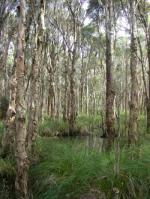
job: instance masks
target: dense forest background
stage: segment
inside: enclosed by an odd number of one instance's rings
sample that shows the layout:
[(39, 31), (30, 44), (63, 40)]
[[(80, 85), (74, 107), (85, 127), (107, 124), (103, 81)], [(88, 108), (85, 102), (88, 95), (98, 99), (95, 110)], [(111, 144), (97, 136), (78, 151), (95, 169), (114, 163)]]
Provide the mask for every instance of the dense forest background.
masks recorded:
[(150, 199), (150, 86), (150, 0), (19, 0), (0, 0), (0, 7), (0, 182), (0, 198), (5, 199), (39, 199), (105, 199), (109, 198), (132, 199)]

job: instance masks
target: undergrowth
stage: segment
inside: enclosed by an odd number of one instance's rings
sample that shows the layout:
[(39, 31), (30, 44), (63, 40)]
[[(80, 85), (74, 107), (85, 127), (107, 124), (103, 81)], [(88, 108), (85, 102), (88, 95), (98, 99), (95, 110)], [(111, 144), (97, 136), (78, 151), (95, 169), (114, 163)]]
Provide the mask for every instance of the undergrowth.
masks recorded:
[[(63, 119), (61, 118), (50, 118), (49, 116), (45, 116), (42, 122), (40, 122), (38, 130), (40, 136), (50, 137), (53, 136), (59, 135), (68, 134), (69, 130), (69, 126), (67, 121), (63, 121)], [(76, 120), (75, 129), (80, 134), (82, 134), (82, 132), (87, 132), (90, 134), (96, 135), (100, 135), (104, 132), (102, 132), (102, 128), (106, 128), (103, 125), (104, 121), (101, 121), (105, 119), (104, 118), (102, 119), (101, 115), (95, 115), (89, 116), (83, 115), (79, 115)], [(128, 120), (126, 118), (125, 113), (121, 113), (119, 119), (119, 129), (121, 136), (121, 138), (127, 138), (128, 132), (128, 127), (127, 129), (128, 124)], [(138, 119), (138, 134), (141, 135), (146, 134), (146, 119), (144, 114), (142, 115), (140, 115)], [(116, 129), (118, 129), (118, 122), (116, 119)]]
[[(47, 117), (39, 126), (39, 136), (35, 146), (33, 162), (32, 163), (29, 174), (29, 186), (32, 199), (85, 199), (91, 194), (98, 199), (110, 199), (114, 198), (123, 199), (150, 199), (150, 143), (149, 145), (150, 135), (144, 135), (146, 130), (145, 117), (141, 116), (139, 119), (139, 127), (140, 141), (136, 147), (129, 148), (124, 144), (121, 143), (120, 167), (119, 174), (115, 174), (115, 167), (116, 163), (113, 149), (110, 153), (102, 153), (96, 148), (88, 148), (91, 146), (86, 144), (82, 139), (88, 139), (86, 138), (76, 138), (71, 139), (67, 138), (54, 138), (45, 136), (45, 131), (50, 135), (55, 135), (56, 132), (67, 132), (68, 128), (68, 124), (60, 119), (61, 120), (53, 120)], [(16, 170), (14, 161), (9, 156), (4, 158), (0, 157), (0, 198), (5, 199), (13, 199), (14, 195), (14, 188), (15, 174)], [(98, 134), (101, 120), (100, 116), (93, 117), (79, 116), (76, 124), (77, 128), (86, 128), (94, 134)], [(0, 122), (0, 141), (4, 132), (4, 125)], [(124, 115), (121, 118), (121, 132), (124, 132)], [(125, 142), (122, 138), (123, 133), (121, 136), (121, 142)]]
[(16, 170), (15, 167), (15, 163), (13, 159), (9, 157), (10, 156), (4, 158), (2, 155), (2, 146), (1, 141), (2, 143), (2, 137), (4, 133), (4, 125), (0, 120), (0, 199), (13, 199), (14, 197), (14, 182)]
[(15, 190), (14, 186), (16, 170), (15, 168), (15, 164), (13, 160), (8, 158), (3, 159), (3, 158), (0, 157), (0, 198), (3, 199), (11, 199), (15, 198), (15, 194), (14, 190)]
[[(43, 121), (39, 124), (39, 128), (38, 129), (39, 135), (48, 137), (58, 135), (67, 134), (69, 130), (69, 126), (67, 121), (63, 121), (63, 119), (51, 118), (47, 116), (46, 116)], [(92, 131), (93, 134), (98, 134), (100, 130), (100, 124), (101, 118), (99, 115), (95, 116), (91, 116), (81, 115), (82, 116), (78, 116), (77, 118), (75, 127), (77, 132), (81, 132), (85, 131), (90, 133)]]
[(132, 149), (123, 148), (121, 152), (120, 167), (120, 171), (118, 176), (114, 174), (115, 157), (113, 152), (107, 154), (101, 153), (95, 150), (90, 150), (86, 148), (83, 144), (77, 141), (73, 141), (67, 140), (68, 141), (46, 138), (39, 138), (36, 148), (36, 152), (39, 156), (39, 162), (32, 165), (30, 172), (30, 180), (33, 191), (33, 198), (40, 199), (77, 199), (82, 198), (81, 196), (88, 193), (92, 193), (99, 198), (106, 198), (111, 199), (116, 194), (118, 194), (118, 198), (130, 198), (135, 199), (139, 198), (148, 199), (150, 195), (150, 144), (144, 145), (139, 146), (141, 147), (135, 147)]

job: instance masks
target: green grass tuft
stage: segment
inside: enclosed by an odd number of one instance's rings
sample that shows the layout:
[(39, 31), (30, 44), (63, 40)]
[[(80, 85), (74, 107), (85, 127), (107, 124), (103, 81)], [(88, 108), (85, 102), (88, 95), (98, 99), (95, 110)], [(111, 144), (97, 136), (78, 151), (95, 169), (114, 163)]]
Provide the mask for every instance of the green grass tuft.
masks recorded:
[(61, 119), (57, 119), (46, 117), (45, 117), (44, 121), (41, 122), (38, 129), (39, 133), (39, 135), (48, 137), (50, 136), (54, 136), (58, 134), (58, 133), (60, 134), (65, 132), (66, 133), (67, 133), (69, 128), (67, 122), (65, 122)]
[(76, 199), (80, 198), (80, 196), (88, 193), (101, 194), (105, 195), (105, 198), (112, 198), (116, 190), (118, 190), (119, 198), (143, 198), (148, 199), (150, 195), (150, 158), (150, 144), (140, 146), (132, 149), (123, 149), (121, 153), (120, 168), (120, 172), (118, 176), (114, 175), (115, 156), (113, 152), (107, 154), (101, 153), (97, 151), (87, 149), (83, 144), (76, 140), (66, 140), (52, 139), (39, 138), (36, 148), (36, 151), (40, 158), (38, 163), (33, 165), (30, 171), (31, 186), (32, 184), (34, 198), (39, 199), (63, 199), (67, 198), (72, 199)]
[[(55, 118), (45, 117), (44, 119), (39, 125), (38, 131), (40, 136), (50, 137), (56, 135), (58, 135), (67, 134), (69, 130), (69, 126), (67, 121), (65, 122), (64, 123), (63, 119), (59, 119)], [(91, 132), (94, 134), (99, 134), (100, 130), (100, 125), (101, 117), (99, 116), (88, 116), (82, 115), (78, 117), (76, 121), (75, 129), (77, 132), (81, 132), (81, 134), (86, 132), (90, 133)]]

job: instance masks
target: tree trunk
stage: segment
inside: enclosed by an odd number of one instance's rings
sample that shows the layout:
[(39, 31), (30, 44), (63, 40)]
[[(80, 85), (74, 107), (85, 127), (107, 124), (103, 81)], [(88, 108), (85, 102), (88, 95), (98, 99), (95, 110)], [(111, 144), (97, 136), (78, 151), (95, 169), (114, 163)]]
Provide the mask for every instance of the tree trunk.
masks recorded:
[(74, 77), (75, 79), (74, 75), (75, 77), (75, 61), (76, 51), (75, 48), (72, 56), (74, 57), (72, 57), (71, 66), (70, 81), (70, 105), (69, 120), (69, 134), (71, 135), (73, 134), (75, 129), (76, 113), (76, 107), (75, 92), (75, 82)]
[(83, 94), (84, 88), (84, 71), (85, 73), (84, 66), (84, 60), (83, 53), (83, 49), (81, 49), (82, 53), (82, 61), (81, 59), (82, 62), (80, 76), (81, 74), (80, 81), (80, 85), (79, 90), (80, 98), (79, 96), (80, 103), (79, 101), (80, 106), (79, 110), (81, 113), (82, 115), (83, 111), (83, 96), (84, 92)]
[[(45, 5), (45, 1), (44, 0), (40, 0), (40, 11), (38, 19), (37, 18), (38, 26), (36, 27), (35, 42), (35, 46), (32, 63), (32, 77), (30, 85), (30, 95), (29, 116), (28, 133), (28, 137), (27, 141), (28, 151), (31, 152), (35, 140), (37, 135), (37, 125), (39, 117), (39, 109), (41, 101), (40, 99), (39, 101), (39, 91), (40, 93), (39, 85), (40, 87), (39, 77), (40, 69), (42, 61), (42, 54), (43, 36), (44, 27), (43, 22)], [(41, 61), (40, 59), (41, 56)]]
[(70, 102), (69, 121), (69, 134), (72, 135), (74, 134), (76, 119), (76, 103), (75, 86), (75, 73), (76, 71), (75, 66), (77, 54), (77, 27), (75, 14), (70, 1), (69, 3), (68, 1), (68, 9), (71, 15), (72, 20), (73, 24), (72, 28), (73, 36), (73, 49), (72, 51), (68, 53), (70, 60), (71, 67), (70, 70)]
[(48, 67), (47, 68), (49, 75), (49, 94), (48, 98), (49, 108), (48, 106), (49, 110), (49, 113), (52, 118), (54, 118), (56, 114), (56, 96), (54, 84), (54, 78), (56, 70), (56, 58), (55, 45), (52, 41), (51, 52), (49, 52), (50, 54), (50, 63)]
[(88, 117), (89, 113), (89, 84), (88, 73), (87, 71), (86, 78), (86, 114)]
[(68, 111), (68, 106), (66, 105), (68, 105), (67, 101), (68, 102), (67, 100), (68, 96), (68, 83), (69, 85), (68, 78), (68, 65), (69, 59), (67, 58), (67, 54), (65, 44), (63, 44), (64, 56), (64, 91), (63, 106), (63, 120), (66, 121), (67, 121), (68, 117), (68, 116), (67, 112), (68, 113), (67, 109)]
[(140, 38), (138, 38), (138, 41), (140, 52), (142, 69), (143, 81), (145, 89), (146, 104), (147, 118), (147, 133), (150, 133), (150, 27), (149, 16), (149, 12), (147, 12), (147, 8), (146, 7), (148, 6), (148, 2), (144, 1), (143, 7), (142, 5), (141, 7), (139, 2), (138, 10), (141, 18), (142, 24), (144, 26), (146, 41), (147, 56), (148, 60), (148, 88), (147, 88), (145, 76), (144, 71), (144, 65), (143, 54), (142, 47), (140, 42)]
[(138, 136), (137, 138), (138, 124), (138, 94), (137, 71), (137, 44), (136, 29), (136, 25), (135, 10), (134, 12), (135, 6), (135, 1), (131, 0), (130, 1), (130, 13), (131, 31), (131, 44), (130, 48), (131, 54), (130, 63), (131, 81), (131, 100), (129, 106), (130, 104), (130, 110), (129, 123), (128, 140), (129, 144), (134, 144), (137, 142)]
[(114, 99), (115, 95), (113, 77), (113, 43), (112, 34), (113, 28), (112, 30), (113, 25), (112, 21), (113, 17), (113, 1), (111, 0), (107, 0), (106, 3), (106, 138), (107, 136), (106, 143), (106, 150), (111, 148), (113, 144), (115, 136), (115, 127), (114, 108)]
[[(125, 135), (127, 135), (128, 131), (127, 132), (128, 126), (128, 61), (126, 57), (125, 59), (125, 105), (124, 103), (125, 109), (125, 119), (124, 123), (125, 127)], [(127, 55), (127, 50), (126, 53)]]
[(28, 197), (28, 190), (27, 186), (28, 176), (28, 169), (29, 165), (28, 162), (28, 158), (26, 148), (26, 138), (27, 134), (25, 122), (25, 106), (24, 95), (25, 87), (24, 82), (25, 76), (24, 71), (25, 73), (25, 66), (24, 62), (25, 60), (24, 56), (25, 38), (25, 8), (25, 0), (20, 0), (19, 10), (19, 14), (18, 35), (18, 39), (17, 60), (16, 71), (17, 83), (16, 104), (16, 153), (16, 157), (17, 169), (15, 185), (16, 189), (16, 198), (21, 199), (27, 199)]
[(148, 93), (147, 108), (147, 133), (150, 133), (150, 23), (148, 28), (147, 43), (147, 48), (148, 62), (148, 66), (149, 70), (148, 75), (148, 82), (149, 80), (148, 85)]

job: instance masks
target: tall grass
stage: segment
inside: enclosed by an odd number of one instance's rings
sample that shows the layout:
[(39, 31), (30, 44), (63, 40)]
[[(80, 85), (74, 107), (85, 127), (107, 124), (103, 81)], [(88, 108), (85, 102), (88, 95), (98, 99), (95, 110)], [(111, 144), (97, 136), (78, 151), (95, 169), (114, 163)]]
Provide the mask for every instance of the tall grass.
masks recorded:
[[(54, 135), (58, 132), (68, 132), (68, 124), (60, 120), (46, 118), (39, 126), (39, 135), (35, 148), (33, 162), (29, 174), (29, 186), (31, 193), (33, 199), (80, 199), (92, 194), (96, 198), (110, 199), (114, 198), (125, 199), (150, 199), (150, 193), (150, 135), (145, 136), (146, 125), (144, 116), (141, 116), (139, 122), (140, 141), (138, 146), (127, 148), (126, 145), (122, 144), (120, 163), (120, 171), (118, 175), (115, 175), (115, 155), (113, 150), (109, 153), (105, 153), (99, 152), (96, 148), (91, 150), (82, 140), (76, 139), (49, 138), (46, 136)], [(0, 199), (12, 199), (14, 191), (15, 167), (14, 161), (8, 156), (4, 158), (0, 157)], [(76, 125), (78, 129), (86, 127), (93, 134), (97, 134), (101, 132), (99, 126), (101, 120), (100, 116), (94, 117), (79, 116)], [(0, 122), (0, 137), (2, 137), (4, 130), (4, 125)], [(123, 133), (124, 129), (124, 116), (121, 116), (121, 127)]]
[[(39, 134), (39, 135), (48, 137), (53, 136), (58, 134), (61, 135), (65, 133), (66, 134), (67, 134), (69, 130), (69, 126), (67, 121), (64, 122), (62, 118), (51, 118), (47, 116), (45, 116), (43, 121), (39, 124), (39, 130), (38, 128)], [(76, 120), (76, 122), (75, 127), (77, 132), (82, 132), (83, 129), (94, 135), (98, 135), (102, 134), (102, 119), (101, 115), (90, 116), (84, 115), (79, 115)], [(120, 128), (119, 128), (122, 140), (125, 141), (123, 140), (127, 139), (128, 127), (127, 129), (128, 123), (128, 118), (126, 122), (126, 118), (125, 113), (121, 112), (120, 115), (119, 119), (120, 125), (119, 123)], [(140, 115), (138, 121), (138, 134), (143, 136), (144, 135), (146, 134), (146, 117), (143, 113), (143, 115)], [(116, 119), (116, 129), (118, 129), (118, 122)]]
[(58, 134), (67, 133), (69, 128), (68, 123), (63, 121), (62, 119), (56, 119), (58, 118), (54, 119), (56, 118), (45, 117), (44, 119), (39, 125), (38, 129), (39, 135), (48, 137), (50, 136), (54, 136)]
[(143, 145), (139, 147), (129, 150), (124, 148), (121, 153), (120, 168), (120, 172), (118, 176), (115, 176), (114, 173), (115, 157), (113, 152), (107, 154), (103, 154), (93, 150), (91, 151), (87, 150), (82, 144), (78, 144), (77, 141), (70, 141), (47, 139), (40, 139), (37, 144), (37, 153), (39, 156), (39, 162), (33, 165), (30, 171), (30, 176), (31, 184), (33, 191), (33, 198), (42, 199), (63, 199), (67, 198), (72, 199), (78, 199), (83, 195), (89, 193), (93, 193), (99, 197), (103, 195), (104, 198), (112, 198), (117, 193), (119, 198), (130, 198), (134, 199), (141, 198), (148, 199), (150, 195), (150, 145)]
[[(39, 124), (39, 128), (38, 129), (39, 135), (48, 137), (53, 136), (59, 134), (59, 135), (66, 134), (67, 134), (69, 130), (69, 126), (67, 121), (62, 121), (64, 120), (60, 118), (60, 119), (55, 118), (45, 117), (43, 121)], [(92, 116), (80, 115), (82, 116), (78, 116), (75, 127), (77, 132), (79, 132), (83, 130), (83, 129), (89, 132), (90, 134), (91, 130), (93, 134), (98, 134), (100, 130), (100, 126), (101, 116), (97, 115), (98, 116)]]
[(15, 164), (13, 160), (11, 159), (6, 158), (4, 159), (0, 157), (0, 199), (11, 199), (15, 198), (14, 184), (15, 180), (15, 172), (16, 174)]

